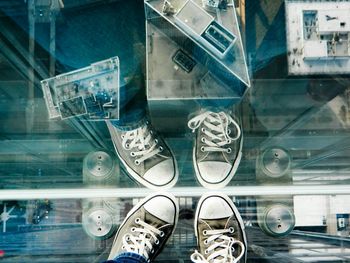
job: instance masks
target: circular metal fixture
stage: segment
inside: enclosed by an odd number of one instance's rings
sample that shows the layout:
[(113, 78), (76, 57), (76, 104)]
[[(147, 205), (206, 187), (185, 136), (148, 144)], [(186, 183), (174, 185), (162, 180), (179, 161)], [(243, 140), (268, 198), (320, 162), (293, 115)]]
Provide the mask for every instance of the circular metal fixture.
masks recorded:
[(115, 226), (114, 224), (113, 215), (109, 213), (105, 209), (101, 208), (95, 208), (97, 209), (92, 209), (85, 213), (84, 212), (83, 219), (83, 227), (87, 234), (92, 237), (100, 239), (109, 237), (114, 231)]
[(112, 173), (114, 166), (114, 161), (110, 155), (104, 151), (93, 151), (95, 152), (91, 152), (85, 157), (84, 162), (84, 168), (87, 170), (90, 175), (101, 178), (106, 178), (112, 175)]
[(263, 231), (272, 236), (284, 236), (290, 233), (293, 229), (295, 225), (295, 219), (293, 211), (288, 206), (281, 204), (276, 204), (266, 208), (261, 219), (259, 220), (259, 224)]
[(276, 148), (269, 148), (264, 151), (261, 156), (261, 160), (262, 168), (265, 174), (270, 177), (280, 177), (284, 175), (289, 171), (291, 163), (291, 158), (288, 152), (284, 149), (275, 147)]

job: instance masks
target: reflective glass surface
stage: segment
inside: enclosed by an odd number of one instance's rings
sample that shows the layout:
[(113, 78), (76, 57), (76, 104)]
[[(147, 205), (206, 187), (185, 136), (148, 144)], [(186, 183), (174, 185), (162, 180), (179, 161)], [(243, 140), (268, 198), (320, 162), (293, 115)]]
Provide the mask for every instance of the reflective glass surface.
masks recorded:
[[(350, 1), (285, 1), (241, 0), (236, 1), (124, 0), (50, 0), (15, 0), (0, 2), (0, 261), (7, 262), (101, 262), (107, 258), (117, 229), (131, 208), (142, 198), (155, 191), (136, 181), (117, 152), (107, 122), (130, 130), (145, 117), (166, 143), (175, 158), (179, 177), (174, 187), (165, 190), (177, 196), (180, 206), (179, 224), (157, 261), (190, 262), (190, 256), (196, 247), (193, 225), (195, 209), (200, 196), (213, 190), (204, 187), (198, 176), (194, 149), (199, 130), (192, 132), (188, 121), (204, 109), (229, 112), (241, 131), (242, 148), (237, 151), (234, 176), (218, 191), (228, 195), (236, 204), (245, 224), (248, 241), (248, 262), (348, 262), (350, 257), (349, 247), (350, 181), (349, 159), (350, 155), (350, 83), (349, 78), (350, 40)], [(111, 72), (107, 65), (95, 71), (97, 63), (119, 57), (112, 74), (119, 74), (116, 91), (102, 88), (116, 75), (102, 76), (98, 72)], [(46, 91), (58, 94), (56, 113), (61, 117), (51, 116)], [(43, 90), (46, 79), (54, 78), (70, 85)], [(63, 77), (86, 68), (80, 82)], [(97, 216), (103, 216), (102, 226), (97, 226)], [(111, 108), (116, 99), (118, 107)]]

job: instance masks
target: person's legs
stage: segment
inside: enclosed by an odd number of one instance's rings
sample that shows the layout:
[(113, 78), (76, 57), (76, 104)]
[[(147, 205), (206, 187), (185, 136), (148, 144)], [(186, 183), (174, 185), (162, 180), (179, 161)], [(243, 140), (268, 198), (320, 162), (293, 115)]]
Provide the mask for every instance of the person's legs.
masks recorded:
[(121, 162), (126, 169), (129, 175), (135, 180), (145, 186), (152, 189), (169, 188), (173, 186), (177, 182), (178, 176), (178, 170), (176, 160), (170, 149), (163, 139), (156, 133), (146, 116), (146, 99), (143, 93), (137, 89), (145, 90), (143, 78), (132, 79), (122, 91), (121, 95), (122, 101), (126, 102), (123, 109), (120, 113), (120, 120), (107, 121), (107, 124), (115, 150)]
[(119, 119), (110, 121), (114, 126), (121, 129), (133, 129), (140, 126), (139, 123), (144, 119), (146, 115), (147, 101), (145, 91), (146, 90), (144, 76), (143, 72), (139, 68), (138, 72), (133, 73), (136, 74), (130, 78), (128, 78), (126, 83), (120, 85), (120, 106)]
[[(176, 162), (170, 150), (163, 140), (157, 136), (150, 125), (146, 124), (146, 110), (147, 106), (145, 80), (145, 22), (144, 5), (143, 1), (131, 0), (127, 1), (120, 1), (104, 4), (98, 4), (93, 7), (87, 7), (81, 12), (65, 13), (67, 25), (58, 28), (57, 48), (58, 47), (57, 57), (61, 65), (70, 69), (75, 69), (87, 66), (92, 63), (114, 56), (118, 56), (120, 61), (120, 103), (119, 119), (108, 121), (108, 126), (116, 152), (129, 175), (138, 182), (150, 188), (169, 188), (175, 184), (178, 176)], [(125, 10), (133, 10), (132, 15), (126, 15)], [(127, 145), (133, 146), (128, 149)]]
[(201, 197), (197, 205), (194, 226), (198, 249), (191, 256), (191, 260), (196, 263), (207, 262), (212, 262), (243, 263), (246, 261), (247, 249), (247, 241), (243, 221), (238, 210), (230, 198), (223, 194), (217, 193), (219, 194), (207, 194)]
[[(124, 126), (124, 121), (129, 123), (138, 121), (145, 116), (146, 100), (144, 79), (145, 71), (145, 16), (143, 8), (143, 1), (133, 0), (127, 1), (118, 1), (90, 6), (85, 6), (80, 10), (70, 11), (64, 12), (65, 20), (65, 24), (57, 23), (57, 32), (56, 43), (57, 47), (55, 55), (59, 65), (57, 70), (61, 73), (88, 66), (92, 63), (113, 57), (118, 55), (120, 63), (120, 117), (119, 124)], [(125, 10), (134, 10), (132, 15), (125, 15)]]
[(159, 193), (150, 195), (141, 201), (129, 212), (116, 233), (107, 262), (115, 262), (120, 263), (124, 262), (129, 263), (141, 263), (153, 261), (165, 246), (166, 242), (173, 232), (177, 223), (179, 212), (178, 203), (174, 196), (166, 193)]

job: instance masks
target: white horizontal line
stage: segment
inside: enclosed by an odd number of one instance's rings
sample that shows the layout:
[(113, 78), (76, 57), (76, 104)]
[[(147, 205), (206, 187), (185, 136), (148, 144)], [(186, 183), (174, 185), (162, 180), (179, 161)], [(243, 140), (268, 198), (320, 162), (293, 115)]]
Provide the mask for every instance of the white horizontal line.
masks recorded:
[[(94, 198), (110, 198), (143, 197), (154, 191), (146, 188), (75, 188), (73, 189), (66, 188), (62, 189), (26, 189), (0, 190), (0, 200), (22, 200), (45, 199), (71, 199)], [(232, 186), (217, 190), (230, 196), (270, 196), (293, 195), (350, 195), (350, 185), (285, 185), (287, 186), (280, 185), (276, 186)], [(199, 187), (176, 187), (167, 191), (179, 197), (198, 197), (212, 190)]]

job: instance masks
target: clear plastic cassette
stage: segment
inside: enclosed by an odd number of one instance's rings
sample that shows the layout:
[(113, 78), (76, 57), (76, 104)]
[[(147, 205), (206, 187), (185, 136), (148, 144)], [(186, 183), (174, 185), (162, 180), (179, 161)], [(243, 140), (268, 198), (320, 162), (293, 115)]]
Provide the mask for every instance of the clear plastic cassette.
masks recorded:
[(50, 119), (54, 119), (58, 118), (65, 119), (78, 116), (86, 115), (88, 119), (94, 120), (113, 119), (119, 119), (119, 57), (114, 57), (106, 60), (91, 64), (91, 66), (63, 74), (41, 81), (41, 83)]

